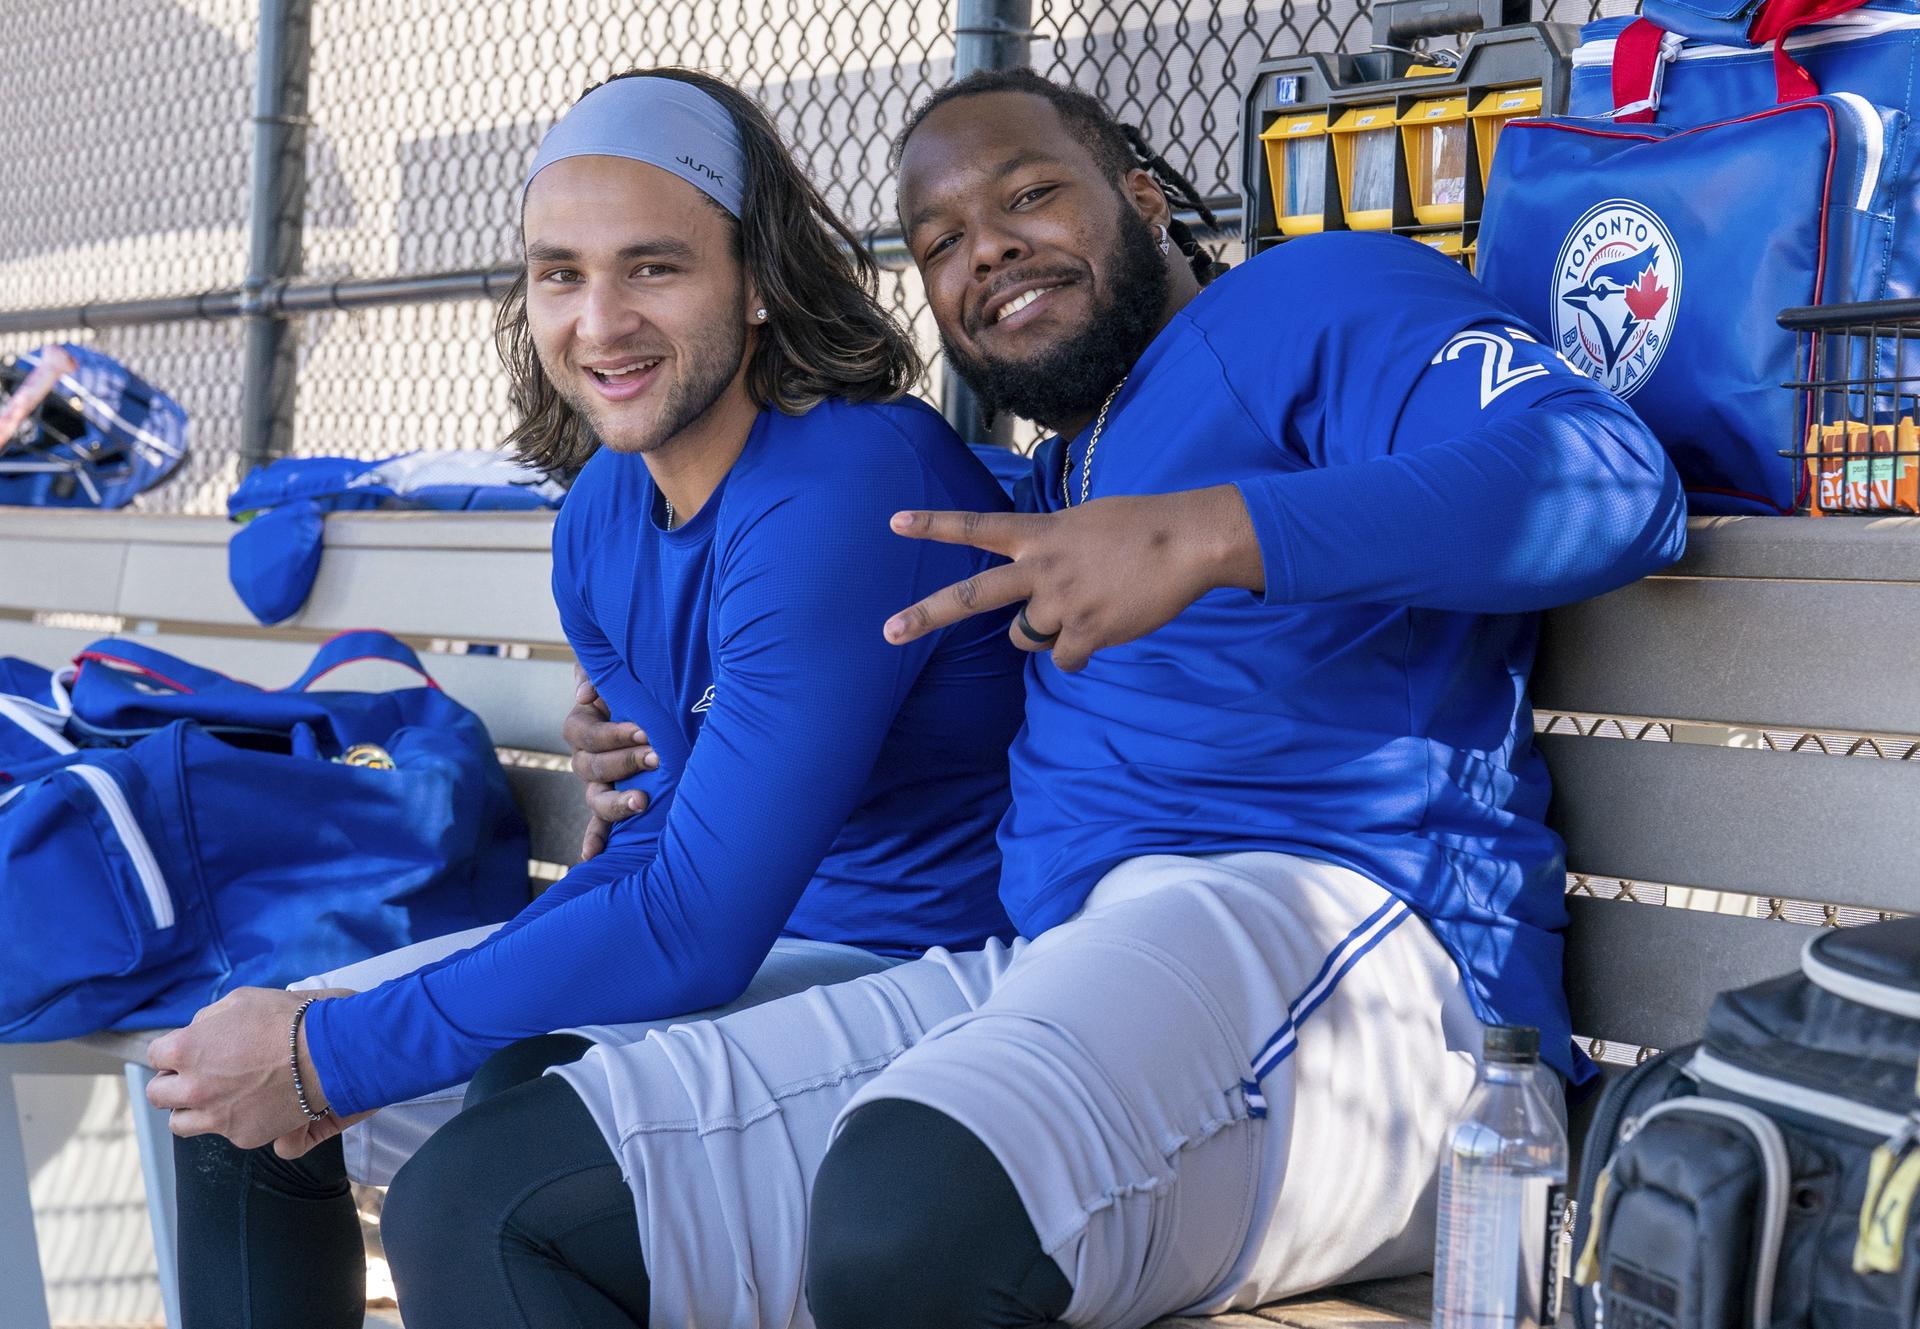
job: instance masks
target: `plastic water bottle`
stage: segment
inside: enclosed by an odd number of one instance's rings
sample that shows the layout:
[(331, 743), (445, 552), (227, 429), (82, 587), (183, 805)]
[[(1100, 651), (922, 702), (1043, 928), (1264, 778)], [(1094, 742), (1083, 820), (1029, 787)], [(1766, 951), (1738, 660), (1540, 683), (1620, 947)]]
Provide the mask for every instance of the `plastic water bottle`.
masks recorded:
[(1520, 1026), (1498, 1026), (1487, 1029), (1479, 1081), (1450, 1132), (1441, 1163), (1435, 1260), (1433, 1329), (1541, 1329), (1558, 1319), (1560, 1282), (1559, 1233), (1564, 1213), (1568, 1150), (1566, 1130), (1540, 1082), (1537, 1029)]

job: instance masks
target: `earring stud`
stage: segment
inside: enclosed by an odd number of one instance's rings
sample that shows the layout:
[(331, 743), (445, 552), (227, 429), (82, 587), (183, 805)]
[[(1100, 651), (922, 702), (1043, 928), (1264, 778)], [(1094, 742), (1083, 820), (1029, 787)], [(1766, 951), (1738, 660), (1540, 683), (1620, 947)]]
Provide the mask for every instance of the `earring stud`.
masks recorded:
[(767, 321), (768, 315), (768, 311), (763, 307), (756, 310), (756, 319), (761, 322)]

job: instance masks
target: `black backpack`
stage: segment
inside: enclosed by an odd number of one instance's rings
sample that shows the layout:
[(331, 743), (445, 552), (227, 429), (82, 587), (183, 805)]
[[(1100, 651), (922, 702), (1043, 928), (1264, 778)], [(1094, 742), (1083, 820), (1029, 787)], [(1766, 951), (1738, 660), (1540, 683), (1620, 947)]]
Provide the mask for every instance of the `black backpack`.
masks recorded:
[(1587, 1137), (1575, 1238), (1575, 1317), (1582, 1329), (1765, 1329), (1770, 1326), (1843, 1326), (1847, 1329), (1913, 1329), (1920, 1324), (1920, 1150), (1920, 918), (1817, 932), (1803, 951), (1801, 973), (1720, 995), (1711, 1007), (1703, 1041), (1654, 1055), (1612, 1084), (1602, 1098)]

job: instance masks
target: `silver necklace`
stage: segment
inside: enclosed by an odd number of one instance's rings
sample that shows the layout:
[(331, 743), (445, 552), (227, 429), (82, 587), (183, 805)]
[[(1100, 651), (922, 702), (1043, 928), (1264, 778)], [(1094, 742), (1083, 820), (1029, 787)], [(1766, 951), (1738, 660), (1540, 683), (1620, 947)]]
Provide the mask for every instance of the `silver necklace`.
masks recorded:
[[(1090, 469), (1094, 454), (1109, 409), (1126, 382), (1125, 375), (1107, 396), (1099, 410), (1083, 461), (1079, 503), (1083, 504), (1087, 502), (1090, 490)], [(1062, 480), (1063, 506), (1070, 507), (1074, 505), (1071, 492), (1071, 479), (1072, 467), (1071, 446), (1069, 441), (1065, 449)]]
[(663, 500), (665, 508), (665, 530), (672, 530), (675, 525), (675, 514), (672, 502), (663, 495)]

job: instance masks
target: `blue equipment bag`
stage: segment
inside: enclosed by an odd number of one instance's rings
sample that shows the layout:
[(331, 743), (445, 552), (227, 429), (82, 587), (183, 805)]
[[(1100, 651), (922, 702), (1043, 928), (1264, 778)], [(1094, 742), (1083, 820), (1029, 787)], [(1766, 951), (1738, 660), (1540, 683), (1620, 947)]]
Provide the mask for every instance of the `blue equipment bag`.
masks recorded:
[(61, 344), (10, 357), (0, 368), (0, 394), (9, 399), (46, 366), (38, 387), (44, 394), (9, 435), (0, 441), (0, 504), (53, 507), (119, 508), (172, 475), (186, 455), (187, 414), (175, 401), (108, 356), (82, 345)]
[(327, 642), (304, 675), (286, 690), (265, 691), (128, 641), (100, 641), (81, 655), (77, 676), (0, 660), (0, 735), (0, 1041), (50, 1041), (104, 1029), (173, 1026), (236, 986), (277, 986), (413, 942), (508, 918), (527, 902), (528, 835), (482, 722), (433, 684), (381, 693), (312, 691), (320, 676), (354, 659), (381, 657), (424, 673), (410, 649), (384, 633), (358, 631)]
[(1522, 120), (1508, 125), (1494, 161), (1479, 238), (1479, 277), (1535, 326), (1551, 330), (1559, 353), (1624, 396), (1672, 454), (1697, 513), (1789, 513), (1804, 495), (1805, 472), (1780, 454), (1806, 437), (1805, 406), (1781, 385), (1805, 374), (1804, 351), (1775, 321), (1783, 308), (1911, 295), (1920, 258), (1911, 244), (1895, 245), (1894, 219), (1915, 216), (1915, 181), (1908, 117), (1851, 92), (1794, 101), (1689, 129), (1591, 119)]

